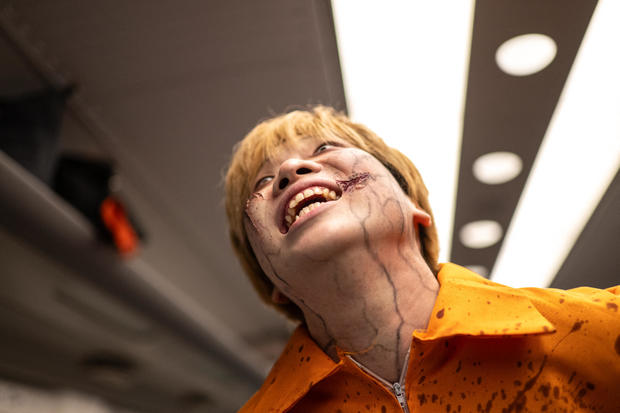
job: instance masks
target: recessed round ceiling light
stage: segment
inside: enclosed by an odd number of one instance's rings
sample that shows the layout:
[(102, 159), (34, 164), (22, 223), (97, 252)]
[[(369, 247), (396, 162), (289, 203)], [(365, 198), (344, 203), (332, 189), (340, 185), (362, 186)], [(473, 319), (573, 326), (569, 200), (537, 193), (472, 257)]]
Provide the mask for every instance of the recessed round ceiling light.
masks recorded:
[(460, 231), (460, 240), (466, 247), (478, 249), (485, 248), (493, 245), (501, 239), (503, 233), (501, 225), (498, 222), (490, 220), (482, 220), (471, 222), (463, 226)]
[(480, 181), (486, 184), (501, 184), (510, 181), (519, 175), (522, 169), (522, 159), (517, 155), (510, 152), (493, 152), (481, 156), (474, 161), (472, 168), (474, 176)]
[(497, 49), (495, 57), (497, 63), (501, 70), (508, 74), (515, 76), (525, 76), (533, 74), (545, 68), (552, 62), (556, 55), (557, 47), (553, 39), (548, 36), (541, 34), (532, 33), (514, 37), (506, 41)]
[(489, 272), (487, 267), (486, 266), (478, 265), (467, 265), (466, 268), (467, 268), (473, 272), (478, 274), (484, 277), (487, 277)]

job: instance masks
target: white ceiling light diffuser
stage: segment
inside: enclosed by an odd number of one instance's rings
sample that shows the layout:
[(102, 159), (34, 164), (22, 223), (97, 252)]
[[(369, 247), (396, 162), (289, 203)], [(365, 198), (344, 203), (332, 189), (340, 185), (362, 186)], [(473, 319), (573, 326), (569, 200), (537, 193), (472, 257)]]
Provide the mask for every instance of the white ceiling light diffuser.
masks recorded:
[(472, 170), (475, 177), (480, 181), (486, 184), (495, 185), (505, 183), (510, 181), (518, 176), (522, 169), (522, 161), (519, 156), (511, 152), (494, 152), (480, 156), (473, 164)]
[(459, 161), (460, 145), (474, 1), (470, 0), (457, 2), (445, 0), (425, 1), (332, 0), (332, 4), (345, 92), (349, 113), (354, 120), (365, 124), (376, 132), (391, 146), (398, 148), (415, 163), (422, 175), (429, 190), (441, 246), (439, 261), (448, 260), (451, 241)]
[(546, 287), (551, 283), (581, 232), (607, 189), (620, 165), (620, 54), (611, 51), (616, 50), (616, 39), (620, 39), (620, 2), (616, 0), (600, 0), (596, 8), (532, 169), (490, 277), (495, 281), (517, 287)]
[(533, 74), (542, 70), (550, 64), (556, 56), (557, 48), (556, 44), (553, 39), (543, 34), (531, 33), (517, 36), (506, 41), (497, 49), (496, 56), (496, 62), (502, 71), (513, 76), (524, 76)]
[(501, 225), (498, 222), (490, 220), (482, 220), (471, 222), (463, 226), (460, 231), (460, 242), (467, 247), (477, 249), (485, 248), (494, 245), (501, 239), (503, 232)]
[(475, 273), (485, 277), (487, 276), (489, 272), (487, 267), (486, 266), (478, 265), (467, 265), (466, 268), (467, 268)]

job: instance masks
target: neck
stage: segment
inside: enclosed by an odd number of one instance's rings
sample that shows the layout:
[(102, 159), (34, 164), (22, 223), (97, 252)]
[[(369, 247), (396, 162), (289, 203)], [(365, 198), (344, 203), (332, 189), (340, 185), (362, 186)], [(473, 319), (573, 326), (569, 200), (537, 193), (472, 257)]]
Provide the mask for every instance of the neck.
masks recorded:
[[(310, 334), (334, 360), (338, 359), (337, 349), (351, 355), (354, 359), (386, 380), (393, 382), (398, 381), (411, 341), (413, 330), (426, 328), (436, 299), (439, 284), (414, 244), (410, 247), (385, 248), (376, 250), (350, 251), (350, 255), (329, 264), (320, 278), (325, 284), (322, 296), (298, 303), (303, 311)], [(347, 266), (343, 263), (355, 263)]]

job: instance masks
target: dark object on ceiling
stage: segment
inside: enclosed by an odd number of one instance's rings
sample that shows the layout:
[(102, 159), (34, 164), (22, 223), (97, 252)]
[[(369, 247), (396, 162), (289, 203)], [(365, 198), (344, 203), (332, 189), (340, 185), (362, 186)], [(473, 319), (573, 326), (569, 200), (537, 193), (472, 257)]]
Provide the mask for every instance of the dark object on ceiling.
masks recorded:
[(43, 181), (49, 184), (51, 183), (58, 150), (58, 137), (66, 101), (74, 91), (72, 86), (59, 91), (52, 89), (35, 92), (12, 98), (0, 97), (0, 148), (29, 171)]
[(130, 218), (125, 204), (111, 193), (110, 182), (113, 176), (113, 167), (110, 162), (85, 158), (81, 156), (71, 155), (63, 155), (59, 160), (53, 183), (53, 187), (56, 192), (83, 214), (96, 228), (101, 238), (114, 244), (122, 254), (132, 254), (137, 248), (138, 238), (143, 239), (144, 234), (135, 223), (135, 219)]

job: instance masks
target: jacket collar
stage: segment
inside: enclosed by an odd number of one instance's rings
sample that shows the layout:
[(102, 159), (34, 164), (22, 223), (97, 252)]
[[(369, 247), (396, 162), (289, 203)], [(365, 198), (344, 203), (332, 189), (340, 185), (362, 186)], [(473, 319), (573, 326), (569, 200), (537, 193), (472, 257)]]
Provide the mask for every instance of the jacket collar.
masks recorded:
[[(544, 334), (554, 332), (555, 328), (546, 318), (542, 316), (522, 291), (494, 283), (464, 268), (454, 264), (443, 264), (438, 275), (440, 288), (427, 330), (416, 330), (413, 334), (414, 339), (429, 341), (456, 335), (490, 336)], [(294, 404), (310, 390), (314, 384), (335, 373), (344, 365), (343, 359), (337, 363), (324, 353), (310, 336), (306, 328), (302, 325), (295, 330), (281, 356), (275, 364), (261, 388), (241, 411), (281, 412)]]
[(301, 324), (293, 333), (280, 357), (276, 362), (260, 389), (244, 407), (240, 412), (281, 412), (291, 406), (310, 390), (312, 386), (335, 372), (343, 365), (343, 361), (336, 363), (320, 348), (310, 336), (305, 326)]
[(438, 277), (440, 289), (426, 330), (417, 330), (413, 333), (413, 337), (422, 340), (432, 340), (456, 335), (487, 336), (520, 335), (542, 334), (554, 332), (555, 328), (536, 308), (528, 298), (524, 290), (516, 289), (492, 282), (460, 266), (448, 263), (441, 265)]

